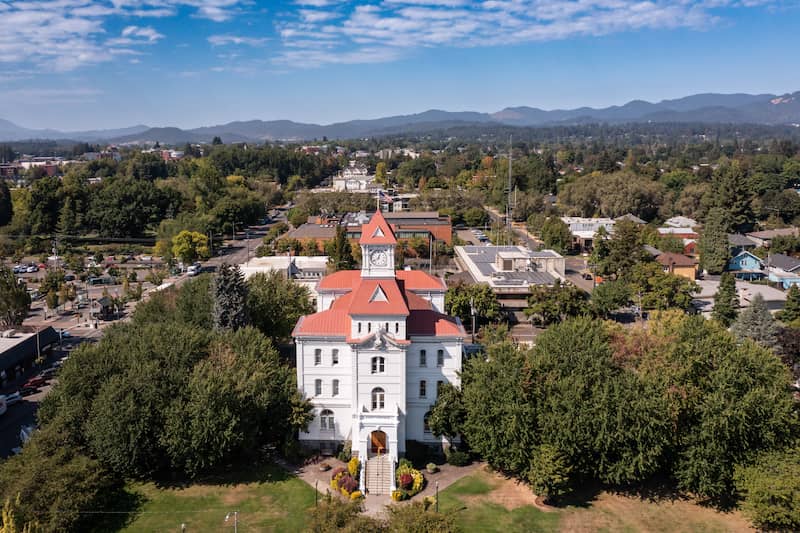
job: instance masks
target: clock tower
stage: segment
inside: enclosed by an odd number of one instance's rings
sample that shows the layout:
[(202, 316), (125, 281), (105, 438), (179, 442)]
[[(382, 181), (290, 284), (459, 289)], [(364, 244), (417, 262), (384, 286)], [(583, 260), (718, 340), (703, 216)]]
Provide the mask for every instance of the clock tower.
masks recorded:
[(362, 254), (362, 261), (361, 278), (395, 278), (395, 247), (397, 243), (394, 233), (380, 211), (376, 211), (369, 223), (362, 227), (362, 234), (359, 242)]

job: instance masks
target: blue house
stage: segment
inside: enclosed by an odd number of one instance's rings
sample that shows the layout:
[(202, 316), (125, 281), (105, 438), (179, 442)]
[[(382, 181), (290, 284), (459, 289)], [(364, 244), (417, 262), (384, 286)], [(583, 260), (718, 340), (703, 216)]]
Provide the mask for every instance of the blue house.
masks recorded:
[(749, 251), (742, 251), (730, 259), (727, 266), (727, 270), (733, 273), (736, 279), (751, 281), (762, 279), (765, 275), (764, 265), (761, 259)]

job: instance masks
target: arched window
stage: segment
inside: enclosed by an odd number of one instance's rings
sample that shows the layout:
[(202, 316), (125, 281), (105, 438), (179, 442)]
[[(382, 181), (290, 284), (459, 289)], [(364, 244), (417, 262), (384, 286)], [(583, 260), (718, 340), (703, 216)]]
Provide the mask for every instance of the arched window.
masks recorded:
[(324, 409), (320, 414), (320, 426), (321, 430), (333, 431), (335, 429), (335, 425), (334, 412), (328, 409)]
[(376, 373), (383, 373), (385, 370), (385, 361), (384, 357), (380, 356), (376, 356), (371, 359), (371, 373), (375, 374)]
[(440, 367), (444, 366), (444, 350), (439, 349), (441, 350), (437, 350), (437, 366)]
[(431, 414), (429, 410), (428, 412), (425, 413), (423, 420), (423, 425), (424, 433), (431, 433), (431, 431), (429, 425), (429, 419)]
[(385, 403), (385, 393), (384, 389), (378, 387), (372, 390), (371, 396), (372, 404), (372, 410), (380, 410), (384, 409)]

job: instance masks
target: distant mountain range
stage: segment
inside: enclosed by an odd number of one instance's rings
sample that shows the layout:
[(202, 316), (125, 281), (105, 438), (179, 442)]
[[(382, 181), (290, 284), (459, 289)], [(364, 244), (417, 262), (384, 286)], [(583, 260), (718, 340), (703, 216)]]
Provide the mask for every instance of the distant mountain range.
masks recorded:
[(276, 140), (342, 139), (437, 130), (457, 125), (480, 124), (501, 124), (524, 127), (600, 123), (609, 123), (674, 122), (785, 125), (800, 123), (800, 91), (782, 96), (770, 94), (700, 94), (653, 103), (636, 99), (624, 105), (597, 109), (586, 107), (568, 110), (545, 110), (528, 107), (510, 107), (494, 113), (466, 112), (454, 112), (431, 110), (416, 114), (396, 116), (367, 120), (355, 120), (327, 125), (307, 124), (284, 120), (265, 121), (257, 120), (232, 122), (225, 124), (185, 130), (173, 127), (151, 127), (140, 125), (120, 129), (68, 132), (28, 129), (0, 118), (0, 141), (14, 141), (34, 139), (66, 139), (89, 142), (136, 143), (159, 143), (174, 145), (186, 143), (209, 142), (218, 135), (225, 143)]

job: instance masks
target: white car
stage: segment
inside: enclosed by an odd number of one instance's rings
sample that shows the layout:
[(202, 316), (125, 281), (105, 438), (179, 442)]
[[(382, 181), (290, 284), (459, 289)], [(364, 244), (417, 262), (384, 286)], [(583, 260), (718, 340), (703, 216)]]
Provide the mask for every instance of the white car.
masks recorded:
[(27, 273), (33, 273), (38, 272), (39, 268), (35, 265), (30, 265), (32, 266), (28, 266), (26, 270)]
[(6, 406), (10, 406), (22, 401), (24, 399), (23, 398), (19, 392), (15, 392), (5, 396)]

